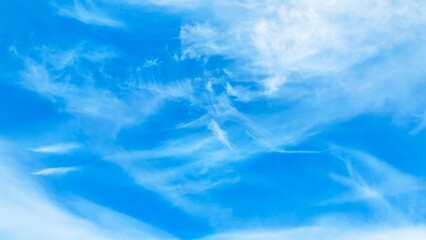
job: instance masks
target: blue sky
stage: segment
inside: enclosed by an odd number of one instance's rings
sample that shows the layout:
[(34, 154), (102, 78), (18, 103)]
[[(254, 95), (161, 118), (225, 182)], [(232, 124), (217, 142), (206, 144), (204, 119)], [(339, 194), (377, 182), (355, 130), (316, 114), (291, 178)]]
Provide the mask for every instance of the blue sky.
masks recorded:
[(426, 4), (422, 1), (313, 0), (203, 1), (173, 0), (108, 0), (0, 1), (0, 239), (269, 239), (273, 240), (324, 239), (423, 239), (426, 234), (426, 109), (425, 55)]

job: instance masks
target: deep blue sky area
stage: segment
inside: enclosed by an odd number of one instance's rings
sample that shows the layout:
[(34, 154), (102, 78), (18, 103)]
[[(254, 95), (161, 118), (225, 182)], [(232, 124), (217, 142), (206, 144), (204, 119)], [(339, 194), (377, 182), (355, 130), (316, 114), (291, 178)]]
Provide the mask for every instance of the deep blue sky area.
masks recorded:
[(419, 0), (399, 1), (269, 1), (108, 0), (0, 1), (0, 239), (169, 239), (264, 240), (425, 239), (426, 233), (426, 74), (425, 70), (426, 4)]

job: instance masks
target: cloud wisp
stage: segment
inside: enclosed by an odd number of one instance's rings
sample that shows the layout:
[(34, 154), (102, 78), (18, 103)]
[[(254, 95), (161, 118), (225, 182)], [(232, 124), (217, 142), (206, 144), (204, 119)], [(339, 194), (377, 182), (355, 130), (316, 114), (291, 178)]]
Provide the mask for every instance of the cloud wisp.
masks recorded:
[(284, 239), (289, 240), (304, 240), (308, 239), (325, 240), (333, 239), (338, 240), (354, 239), (365, 240), (395, 240), (404, 239), (421, 240), (426, 233), (426, 227), (424, 226), (400, 228), (386, 228), (378, 230), (370, 229), (341, 228), (333, 225), (327, 226), (319, 226), (304, 227), (280, 230), (275, 229), (257, 230), (244, 230), (213, 235), (202, 238), (205, 240), (236, 240), (240, 239), (253, 240), (260, 240), (265, 239), (276, 240), (280, 240)]
[(214, 134), (220, 142), (221, 142), (227, 147), (231, 150), (233, 150), (231, 143), (229, 141), (226, 131), (223, 130), (214, 119), (209, 123), (208, 127)]
[(30, 151), (38, 153), (53, 154), (64, 154), (69, 153), (76, 150), (81, 147), (79, 144), (75, 143), (58, 143), (52, 145), (42, 146), (34, 148), (29, 149)]
[(289, 239), (294, 240), (301, 239), (360, 239), (364, 240), (407, 239), (421, 240), (426, 232), (425, 224), (416, 221), (416, 215), (424, 211), (424, 205), (412, 203), (424, 198), (424, 183), (415, 177), (402, 172), (380, 160), (364, 152), (333, 146), (331, 152), (346, 165), (349, 176), (344, 177), (333, 174), (331, 176), (333, 180), (348, 187), (349, 193), (331, 200), (328, 204), (343, 204), (360, 202), (368, 206), (375, 217), (361, 220), (351, 214), (339, 213), (328, 213), (313, 220), (309, 223), (295, 227), (269, 227), (258, 224), (253, 228), (241, 227), (233, 228), (207, 236), (203, 239), (219, 240), (226, 239)]
[(43, 169), (39, 171), (32, 173), (34, 175), (48, 176), (53, 175), (63, 175), (67, 174), (71, 172), (74, 172), (79, 170), (79, 168), (75, 167), (57, 167), (55, 168), (49, 168)]
[[(42, 239), (115, 239), (119, 238), (130, 239), (174, 239), (174, 237), (150, 226), (124, 215), (83, 200), (75, 201), (68, 199), (61, 203), (70, 205), (75, 209), (79, 209), (83, 212), (71, 212), (69, 209), (50, 199), (42, 187), (32, 182), (28, 175), (24, 174), (17, 159), (22, 160), (28, 158), (15, 144), (1, 140), (2, 149), (0, 153), (1, 162), (0, 167), (0, 216), (0, 238), (9, 239), (27, 239), (31, 238)], [(26, 226), (24, 231), (22, 231), (22, 226)]]
[(416, 203), (424, 198), (425, 188), (424, 182), (412, 175), (405, 173), (374, 157), (366, 153), (353, 150), (335, 147), (333, 151), (334, 155), (344, 162), (348, 176), (343, 176), (335, 174), (330, 175), (332, 179), (338, 183), (348, 187), (349, 191), (347, 193), (337, 197), (330, 201), (335, 203), (360, 202), (367, 204), (376, 216), (378, 218), (382, 219), (383, 223), (387, 222), (391, 224), (411, 224), (417, 214), (424, 211), (424, 205)]
[(73, 6), (69, 7), (57, 6), (57, 11), (59, 15), (72, 18), (86, 24), (97, 25), (101, 26), (117, 28), (121, 28), (126, 27), (124, 23), (109, 16), (108, 17), (108, 13), (104, 12), (97, 7), (92, 1), (88, 0), (82, 0), (84, 1), (77, 0), (73, 0)]
[[(20, 83), (23, 87), (36, 92), (54, 102), (59, 100), (65, 102), (63, 109), (90, 125), (96, 122), (100, 128), (109, 129), (101, 134), (105, 135), (114, 136), (122, 127), (129, 126), (142, 121), (147, 116), (156, 111), (161, 102), (163, 97), (153, 95), (149, 93), (136, 92), (131, 99), (124, 100), (117, 96), (112, 89), (104, 88), (99, 88), (94, 86), (97, 80), (92, 77), (94, 75), (105, 75), (103, 69), (110, 59), (116, 57), (115, 50), (99, 48), (92, 49), (90, 45), (85, 47), (84, 44), (70, 50), (57, 50), (46, 47), (39, 49), (37, 59), (26, 56), (18, 55), (25, 63), (25, 68), (21, 73), (22, 79)], [(97, 66), (87, 70), (84, 66), (87, 64), (93, 64)], [(119, 83), (114, 87), (118, 88)]]

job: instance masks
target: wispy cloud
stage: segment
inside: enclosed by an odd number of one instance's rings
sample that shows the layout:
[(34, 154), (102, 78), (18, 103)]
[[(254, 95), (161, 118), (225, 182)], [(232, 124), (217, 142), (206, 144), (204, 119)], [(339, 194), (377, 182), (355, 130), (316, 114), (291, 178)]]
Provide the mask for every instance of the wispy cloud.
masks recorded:
[[(248, 159), (261, 152), (312, 154), (317, 151), (292, 151), (287, 149), (300, 143), (333, 123), (346, 120), (367, 113), (388, 113), (395, 115), (415, 116), (424, 112), (424, 57), (426, 50), (422, 45), (426, 20), (423, 13), (426, 7), (422, 1), (327, 1), (312, 0), (292, 1), (199, 1), (178, 0), (146, 1), (128, 0), (124, 1), (108, 1), (108, 4), (153, 5), (180, 9), (179, 16), (191, 15), (180, 30), (181, 53), (174, 59), (180, 63), (196, 61), (204, 69), (179, 79), (157, 78), (149, 75), (164, 62), (154, 57), (136, 60), (109, 48), (86, 46), (69, 49), (36, 48), (28, 55), (20, 55), (16, 49), (10, 49), (25, 63), (20, 82), (22, 86), (47, 98), (75, 119), (70, 125), (90, 139), (95, 154), (120, 166), (143, 187), (159, 194), (173, 204), (189, 212), (219, 221), (230, 212), (222, 207), (209, 203), (200, 196), (218, 188), (238, 183), (238, 174), (232, 174), (232, 163)], [(371, 204), (374, 211), (386, 212), (388, 219), (407, 219), (410, 228), (401, 228), (397, 232), (373, 230), (367, 231), (350, 228), (317, 225), (286, 230), (241, 231), (214, 235), (211, 239), (308, 239), (312, 236), (322, 236), (326, 239), (346, 239), (356, 235), (359, 239), (378, 238), (388, 235), (415, 238), (424, 232), (424, 227), (411, 224), (405, 210), (412, 211), (415, 207), (402, 208), (402, 196), (409, 198), (421, 189), (421, 181), (370, 155), (356, 151), (335, 149), (335, 155), (341, 158), (346, 167), (347, 174), (332, 174), (332, 180), (348, 188), (348, 192), (332, 200), (334, 204), (359, 202)], [(122, 129), (129, 129), (148, 120), (168, 102), (179, 106), (188, 117), (171, 134), (147, 147), (128, 147), (116, 137)], [(76, 19), (86, 24), (123, 28), (126, 24), (96, 2), (75, 0), (73, 6), (56, 6), (58, 14)], [(35, 148), (30, 151), (44, 153), (66, 153), (76, 148), (60, 144)], [(122, 65), (124, 74), (110, 73), (106, 69), (117, 68), (116, 63), (110, 63), (111, 57), (131, 63)], [(60, 174), (72, 171), (68, 168), (48, 168), (35, 173), (39, 175)], [(152, 131), (169, 130), (174, 127), (159, 121)], [(208, 60), (218, 56), (225, 59), (227, 63), (213, 64)], [(334, 229), (352, 233), (339, 235)], [(415, 131), (423, 129), (422, 122)]]
[[(113, 135), (123, 127), (134, 124), (141, 121), (147, 116), (156, 111), (163, 100), (165, 96), (155, 95), (150, 92), (143, 92), (133, 88), (125, 90), (132, 94), (132, 99), (122, 99), (114, 93), (111, 89), (98, 87), (94, 85), (98, 79), (93, 78), (94, 75), (106, 76), (103, 69), (112, 57), (116, 56), (114, 50), (89, 46), (79, 46), (70, 50), (57, 50), (52, 48), (44, 47), (39, 49), (37, 59), (19, 55), (18, 57), (22, 58), (25, 64), (25, 68), (21, 73), (22, 79), (21, 84), (26, 88), (38, 93), (54, 102), (59, 99), (65, 102), (64, 110), (75, 115), (83, 121), (92, 122), (97, 122), (99, 127), (104, 127), (110, 129), (102, 134), (106, 135)], [(83, 68), (85, 60), (97, 67)], [(114, 86), (118, 88), (119, 82)], [(43, 59), (39, 61), (38, 58)]]
[(376, 158), (366, 153), (362, 152), (338, 147), (334, 147), (333, 152), (336, 156), (344, 162), (348, 176), (343, 176), (335, 174), (331, 174), (331, 178), (337, 182), (346, 186), (349, 188), (349, 192), (330, 201), (333, 203), (362, 202), (368, 205), (378, 218), (383, 219), (383, 222), (394, 223), (410, 223), (414, 216), (423, 210), (416, 202), (423, 197), (421, 197), (424, 190), (424, 184), (420, 179), (403, 172)]
[(366, 200), (373, 199), (377, 197), (390, 197), (419, 191), (423, 189), (423, 183), (415, 177), (405, 173), (374, 157), (368, 154), (358, 151), (341, 148), (335, 148), (333, 153), (344, 162), (349, 176), (345, 177), (334, 174), (331, 177), (338, 182), (348, 186), (353, 190), (353, 200)]
[[(191, 13), (191, 8), (210, 13), (208, 21), (201, 16), (182, 26), (180, 36), (183, 46), (183, 58), (202, 59), (219, 56), (234, 60), (234, 64), (215, 70), (223, 72), (222, 78), (215, 78), (215, 84), (225, 89), (231, 104), (241, 101), (254, 104), (263, 103), (261, 116), (253, 109), (236, 109), (264, 129), (274, 134), (273, 139), (257, 136), (260, 141), (272, 143), (277, 146), (291, 144), (310, 136), (313, 130), (330, 123), (354, 117), (364, 113), (379, 112), (389, 112), (395, 115), (407, 115), (423, 113), (422, 107), (425, 103), (419, 95), (419, 89), (425, 89), (422, 83), (422, 70), (420, 62), (411, 59), (420, 59), (425, 53), (425, 49), (416, 44), (424, 37), (424, 32), (418, 30), (426, 25), (426, 19), (419, 9), (426, 9), (426, 4), (418, 1), (406, 2), (382, 1), (378, 3), (363, 1), (328, 2), (324, 4), (318, 1), (281, 2), (277, 1), (259, 1), (251, 3), (244, 1), (235, 1), (231, 3), (224, 1), (205, 2), (190, 6), (190, 1), (162, 1), (157, 5), (173, 7), (179, 6), (181, 11)], [(223, 120), (216, 117), (217, 121), (223, 122), (230, 119), (229, 115), (222, 115)], [(224, 96), (217, 94), (210, 103), (216, 101)], [(237, 8), (239, 12), (238, 16), (224, 13), (233, 13)], [(233, 130), (228, 130), (229, 135), (233, 135)], [(399, 81), (408, 77), (409, 81)]]
[(220, 141), (227, 147), (231, 150), (233, 149), (229, 141), (227, 133), (221, 128), (215, 120), (211, 120), (211, 121), (208, 126), (208, 127), (213, 133), (217, 138)]
[(411, 214), (418, 215), (421, 209), (417, 209), (418, 205), (413, 204), (423, 190), (423, 183), (415, 177), (402, 172), (386, 163), (364, 152), (333, 146), (331, 152), (345, 164), (348, 177), (332, 175), (333, 179), (349, 188), (349, 194), (335, 199), (334, 203), (340, 203), (358, 201), (368, 204), (377, 215), (367, 220), (360, 220), (350, 214), (343, 213), (336, 215), (332, 213), (326, 213), (311, 222), (294, 227), (271, 227), (258, 224), (253, 227), (233, 227), (228, 231), (220, 231), (202, 238), (207, 240), (242, 239), (251, 239), (255, 240), (266, 239), (290, 239), (294, 240), (313, 239), (334, 239), (389, 240), (406, 239), (421, 240), (426, 233), (426, 227), (421, 223), (417, 223)]
[[(292, 71), (324, 73), (342, 70), (377, 53), (381, 50), (390, 47), (408, 39), (418, 36), (414, 33), (409, 33), (410, 29), (424, 23), (424, 18), (416, 8), (425, 6), (416, 2), (405, 3), (395, 3), (391, 1), (384, 1), (380, 3), (371, 3), (356, 1), (347, 1), (340, 3), (333, 1), (323, 4), (319, 1), (282, 2), (276, 1), (260, 1), (244, 4), (242, 0), (231, 3), (224, 1), (216, 1), (210, 6), (227, 12), (232, 8), (238, 8), (242, 13), (237, 17), (231, 17), (227, 14), (216, 14), (209, 25), (201, 24), (187, 25), (182, 28), (183, 33), (182, 37), (189, 53), (194, 56), (218, 54), (232, 57), (250, 59), (251, 63), (262, 67), (261, 71), (281, 73), (275, 76), (282, 78), (286, 76), (279, 76)], [(398, 37), (390, 35), (398, 29), (404, 32)], [(347, 15), (346, 9), (353, 9), (351, 13)], [(398, 19), (403, 19), (404, 25), (399, 24)], [(378, 37), (377, 41), (368, 41), (374, 37)], [(364, 12), (366, 8), (371, 9), (369, 13)], [(187, 1), (179, 1), (184, 5)], [(343, 21), (335, 21), (336, 17)], [(287, 68), (279, 70), (279, 66)], [(350, 24), (353, 28), (347, 28)], [(410, 12), (415, 15), (406, 14)]]
[(76, 167), (57, 167), (55, 168), (51, 168), (43, 169), (39, 171), (32, 173), (35, 175), (40, 175), (44, 176), (53, 175), (64, 175), (71, 172), (77, 171), (80, 169)]
[(137, 151), (123, 151), (107, 156), (106, 159), (115, 163), (123, 167), (135, 180), (138, 184), (159, 194), (169, 201), (174, 205), (179, 207), (189, 213), (204, 217), (213, 222), (219, 222), (229, 214), (227, 210), (213, 204), (208, 204), (196, 198), (197, 195), (211, 191), (214, 189), (235, 184), (238, 180), (238, 178), (227, 173), (231, 172), (226, 165), (241, 158), (238, 153), (222, 146), (223, 143), (219, 141), (208, 132), (203, 134), (190, 136), (179, 139), (172, 139), (153, 149)]
[[(2, 147), (0, 154), (1, 161), (0, 166), (0, 217), (1, 238), (10, 239), (29, 239), (33, 238), (42, 239), (105, 239), (117, 239), (121, 238), (134, 239), (174, 239), (174, 237), (155, 228), (119, 213), (83, 200), (78, 201), (68, 198), (61, 203), (56, 202), (49, 198), (46, 193), (41, 187), (30, 180), (22, 171), (19, 167), (19, 162), (29, 158), (26, 154), (19, 149), (18, 145), (0, 140)], [(25, 231), (22, 231), (22, 226), (26, 226)], [(69, 210), (71, 206), (75, 211), (73, 212)], [(62, 207), (66, 204), (68, 208)]]
[(219, 234), (212, 235), (204, 238), (206, 240), (236, 240), (240, 239), (253, 240), (260, 240), (264, 239), (277, 240), (287, 239), (296, 240), (304, 240), (308, 239), (325, 240), (333, 239), (338, 240), (356, 239), (363, 240), (397, 240), (401, 239), (422, 240), (424, 235), (426, 234), (426, 227), (422, 225), (411, 227), (393, 228), (371, 229), (360, 228), (358, 229), (341, 227), (334, 225), (329, 226), (313, 226), (285, 229), (271, 229), (249, 230), (245, 230)]
[(31, 151), (40, 153), (55, 154), (63, 154), (71, 152), (81, 147), (79, 144), (75, 143), (59, 143), (51, 145), (50, 145), (33, 148), (29, 149)]
[(73, 1), (73, 7), (57, 6), (56, 7), (59, 15), (76, 19), (77, 20), (86, 24), (97, 25), (111, 27), (119, 28), (120, 27), (124, 27), (125, 25), (124, 23), (108, 15), (108, 13), (103, 11), (97, 7), (95, 5), (92, 1), (88, 0), (82, 0), (84, 1), (76, 0)]

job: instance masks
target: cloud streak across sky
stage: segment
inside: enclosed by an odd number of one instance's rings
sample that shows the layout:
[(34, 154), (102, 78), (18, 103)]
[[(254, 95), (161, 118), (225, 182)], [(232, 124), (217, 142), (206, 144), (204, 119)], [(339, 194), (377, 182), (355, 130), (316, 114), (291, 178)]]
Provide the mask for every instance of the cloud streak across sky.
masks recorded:
[(57, 144), (39, 147), (30, 149), (30, 151), (41, 153), (54, 154), (62, 154), (73, 151), (74, 150), (80, 147), (78, 144), (74, 143), (61, 143)]
[[(425, 189), (424, 158), (426, 87), (424, 79), (426, 4), (419, 0), (401, 1), (310, 0), (294, 1), (264, 0), (209, 1), (168, 0), (156, 1), (77, 0), (68, 2), (58, 0), (45, 3), (38, 1), (27, 6), (15, 3), (1, 3), (6, 12), (14, 12), (23, 18), (13, 27), (0, 23), (2, 75), (0, 82), (0, 129), (3, 140), (1, 169), (4, 188), (0, 193), (2, 205), (0, 217), (0, 236), (20, 240), (30, 234), (46, 239), (68, 238), (91, 239), (189, 239), (420, 239), (425, 233)], [(20, 231), (19, 222), (33, 226), (29, 232)], [(47, 232), (49, 225), (59, 226), (57, 231)], [(5, 13), (3, 22), (11, 21), (12, 16)]]
[(75, 167), (59, 167), (57, 168), (51, 168), (43, 169), (39, 171), (32, 173), (35, 175), (40, 175), (44, 176), (53, 175), (61, 175), (66, 174), (71, 172), (76, 171), (79, 169)]

